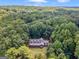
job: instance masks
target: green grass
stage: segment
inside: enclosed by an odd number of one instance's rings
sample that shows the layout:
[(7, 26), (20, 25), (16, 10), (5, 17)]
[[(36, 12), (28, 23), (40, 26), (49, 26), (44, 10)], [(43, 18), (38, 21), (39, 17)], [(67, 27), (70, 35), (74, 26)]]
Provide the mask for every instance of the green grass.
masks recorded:
[(43, 56), (44, 54), (43, 59), (46, 59), (46, 55), (47, 49), (46, 47), (42, 48), (29, 48), (32, 50), (31, 54), (33, 54), (35, 56), (41, 54), (42, 55), (43, 53)]

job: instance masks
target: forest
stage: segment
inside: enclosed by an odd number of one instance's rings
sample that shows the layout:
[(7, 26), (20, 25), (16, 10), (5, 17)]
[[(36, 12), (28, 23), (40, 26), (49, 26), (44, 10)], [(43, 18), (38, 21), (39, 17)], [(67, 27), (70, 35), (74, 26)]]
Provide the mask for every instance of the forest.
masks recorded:
[[(34, 59), (32, 54), (30, 53), (31, 51), (28, 46), (28, 42), (30, 38), (31, 39), (44, 38), (45, 40), (49, 40), (50, 42), (47, 48), (47, 52), (46, 53), (47, 59), (79, 59), (79, 9), (77, 8), (66, 8), (50, 7), (41, 7), (25, 6), (0, 6), (0, 56), (7, 56), (8, 58), (9, 59)], [(40, 55), (35, 59), (37, 59), (43, 59), (44, 54)]]

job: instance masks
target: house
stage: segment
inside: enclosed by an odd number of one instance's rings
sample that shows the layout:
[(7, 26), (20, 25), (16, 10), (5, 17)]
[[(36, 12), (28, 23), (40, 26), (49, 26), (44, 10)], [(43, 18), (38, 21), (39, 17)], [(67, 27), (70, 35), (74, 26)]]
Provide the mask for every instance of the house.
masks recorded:
[(43, 38), (38, 38), (40, 39), (30, 39), (29, 42), (29, 47), (47, 47), (49, 42), (48, 40), (44, 40)]

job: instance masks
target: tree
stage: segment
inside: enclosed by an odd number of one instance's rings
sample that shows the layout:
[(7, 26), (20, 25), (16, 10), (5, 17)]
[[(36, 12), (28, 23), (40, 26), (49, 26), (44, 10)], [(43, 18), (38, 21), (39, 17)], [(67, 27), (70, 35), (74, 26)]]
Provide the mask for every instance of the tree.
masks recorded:
[(10, 59), (33, 59), (32, 54), (31, 56), (31, 51), (28, 47), (24, 46), (19, 47), (18, 49), (14, 48), (7, 49), (9, 50), (6, 52), (6, 56)]
[(79, 31), (77, 31), (75, 35), (75, 44), (76, 42), (75, 53), (74, 51), (76, 58), (78, 58), (79, 59)]
[[(57, 40), (61, 42), (63, 52), (64, 52), (67, 57), (67, 55), (71, 57), (69, 58), (73, 58), (76, 44), (74, 40), (76, 31), (78, 31), (78, 28), (74, 23), (70, 22), (68, 23), (63, 23), (59, 25), (57, 25), (55, 29), (52, 33), (51, 38), (52, 36), (52, 41), (54, 42), (53, 45)], [(54, 45), (55, 46), (57, 43)], [(57, 47), (56, 49), (58, 49)], [(59, 44), (58, 45), (59, 47)], [(59, 55), (59, 54), (58, 53), (58, 55)]]
[(36, 22), (38, 21), (34, 22), (30, 25), (28, 26), (30, 26), (29, 29), (29, 33), (31, 38), (38, 38), (42, 37), (48, 39), (50, 36), (52, 31), (52, 27), (48, 25), (46, 25), (42, 22)]
[(63, 54), (65, 53), (61, 53), (60, 55), (59, 53), (58, 59), (67, 59), (67, 57)]
[[(25, 31), (26, 25), (21, 19), (16, 19), (18, 20), (10, 20), (12, 21), (8, 20), (7, 21), (3, 20), (1, 21), (0, 26), (1, 30), (0, 28), (0, 51), (10, 49), (8, 48), (14, 47), (18, 47), (24, 44), (27, 44), (27, 42), (29, 38), (27, 32)], [(4, 22), (5, 22), (5, 23), (4, 24)]]

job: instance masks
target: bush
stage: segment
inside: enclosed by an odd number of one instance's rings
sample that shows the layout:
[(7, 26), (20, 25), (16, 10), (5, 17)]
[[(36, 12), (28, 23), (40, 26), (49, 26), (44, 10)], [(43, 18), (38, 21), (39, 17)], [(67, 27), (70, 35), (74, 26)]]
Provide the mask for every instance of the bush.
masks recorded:
[(29, 48), (25, 46), (22, 46), (17, 49), (15, 48), (11, 48), (6, 52), (6, 56), (9, 58), (7, 59), (33, 59), (33, 58), (30, 52), (31, 52)]

